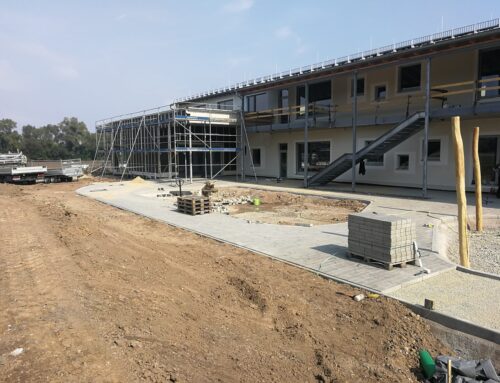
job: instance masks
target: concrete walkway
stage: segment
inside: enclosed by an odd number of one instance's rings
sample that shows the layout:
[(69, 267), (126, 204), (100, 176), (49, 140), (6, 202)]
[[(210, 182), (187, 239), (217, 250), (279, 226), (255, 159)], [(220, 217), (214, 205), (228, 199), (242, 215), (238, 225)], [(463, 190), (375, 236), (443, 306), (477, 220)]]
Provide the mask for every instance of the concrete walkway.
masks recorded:
[[(500, 289), (500, 279), (488, 278), (478, 275), (466, 275), (456, 270), (456, 265), (437, 253), (441, 250), (439, 227), (456, 221), (455, 193), (430, 191), (428, 200), (415, 197), (416, 191), (411, 189), (397, 189), (398, 197), (371, 193), (371, 187), (357, 186), (363, 192), (356, 194), (326, 189), (301, 189), (301, 183), (293, 180), (277, 185), (275, 181), (261, 182), (244, 184), (227, 181), (217, 181), (217, 188), (239, 186), (320, 196), (332, 198), (356, 198), (370, 203), (366, 211), (410, 217), (416, 223), (418, 243), (423, 252), (423, 266), (431, 270), (431, 274), (423, 274), (420, 268), (410, 265), (403, 269), (395, 267), (391, 272), (375, 265), (346, 258), (347, 237), (348, 233), (346, 223), (306, 227), (249, 223), (243, 219), (221, 214), (211, 214), (194, 217), (176, 212), (175, 197), (158, 198), (156, 194), (178, 189), (172, 182), (146, 182), (100, 183), (80, 188), (77, 193), (123, 209), (280, 260), (342, 282), (382, 293), (413, 304), (422, 305), (424, 298), (434, 299), (437, 312), (496, 331), (500, 330), (500, 306), (494, 303)], [(491, 198), (484, 208), (484, 215), (497, 225), (500, 221), (500, 200)], [(185, 186), (184, 190), (199, 191), (203, 185), (201, 181)], [(474, 206), (469, 206), (469, 214), (473, 214)], [(158, 186), (166, 190), (158, 192)]]
[[(408, 201), (399, 204), (381, 200), (373, 201), (367, 210), (411, 217), (416, 222), (418, 229), (419, 246), (423, 249), (423, 262), (425, 267), (431, 270), (431, 274), (422, 273), (421, 269), (412, 265), (402, 268), (395, 267), (392, 271), (346, 257), (348, 231), (346, 223), (306, 227), (249, 223), (245, 220), (222, 214), (211, 214), (199, 216), (191, 216), (178, 213), (173, 203), (175, 198), (156, 198), (158, 187), (163, 187), (166, 191), (177, 188), (169, 183), (149, 182), (100, 183), (79, 189), (78, 193), (96, 200), (192, 231), (296, 265), (338, 280), (372, 290), (387, 293), (455, 268), (453, 264), (433, 251), (433, 227), (425, 227), (424, 224), (433, 224), (438, 219), (429, 215), (427, 211), (402, 210), (402, 206), (408, 207)], [(255, 187), (297, 192), (297, 189), (278, 188), (259, 184)], [(218, 187), (229, 186), (242, 186), (226, 181), (218, 181)], [(197, 183), (184, 187), (199, 191), (203, 184)], [(311, 193), (331, 197), (332, 193), (327, 191), (315, 191)], [(352, 195), (338, 195), (339, 198), (352, 198)]]

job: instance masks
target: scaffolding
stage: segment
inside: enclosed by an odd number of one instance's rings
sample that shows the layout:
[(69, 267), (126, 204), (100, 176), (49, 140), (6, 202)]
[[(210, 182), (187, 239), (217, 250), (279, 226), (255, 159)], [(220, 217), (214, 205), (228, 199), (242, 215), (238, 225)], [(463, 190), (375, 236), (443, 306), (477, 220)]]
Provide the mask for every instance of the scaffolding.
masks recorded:
[(192, 182), (193, 178), (201, 178), (212, 179), (220, 175), (239, 175), (237, 161), (242, 152), (243, 140), (247, 139), (241, 117), (241, 112), (227, 106), (215, 105), (182, 103), (96, 121), (96, 150), (92, 168), (93, 174), (103, 176), (107, 174), (121, 177), (119, 178), (138, 176), (155, 179), (162, 178), (172, 179), (183, 178)]

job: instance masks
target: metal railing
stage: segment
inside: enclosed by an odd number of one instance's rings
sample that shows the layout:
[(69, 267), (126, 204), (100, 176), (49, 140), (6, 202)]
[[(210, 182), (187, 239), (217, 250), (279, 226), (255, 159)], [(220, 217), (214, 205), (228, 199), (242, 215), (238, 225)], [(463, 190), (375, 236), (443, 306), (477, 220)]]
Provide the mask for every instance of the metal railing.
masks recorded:
[(499, 28), (500, 26), (500, 18), (490, 20), (481, 22), (420, 37), (369, 50), (356, 53), (335, 59), (328, 60), (295, 68), (269, 75), (259, 77), (227, 86), (193, 94), (193, 95), (176, 99), (175, 98), (174, 103), (183, 102), (237, 90), (255, 85), (262, 84), (285, 78), (297, 76), (307, 73), (326, 69), (337, 66), (345, 65), (353, 62), (396, 52), (402, 50), (409, 49), (442, 41)]

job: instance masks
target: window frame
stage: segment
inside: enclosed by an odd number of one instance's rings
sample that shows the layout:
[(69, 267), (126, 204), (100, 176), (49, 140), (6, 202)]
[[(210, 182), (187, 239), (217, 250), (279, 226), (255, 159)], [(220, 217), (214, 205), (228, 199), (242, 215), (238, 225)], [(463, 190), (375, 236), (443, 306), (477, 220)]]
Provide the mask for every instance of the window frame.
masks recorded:
[[(222, 110), (234, 110), (234, 99), (232, 98), (228, 99), (222, 100), (221, 101), (217, 101), (217, 109)], [(220, 107), (228, 104), (230, 102), (231, 109), (223, 108)]]
[[(415, 92), (418, 92), (422, 90), (422, 82), (424, 78), (423, 73), (423, 69), (424, 65), (419, 61), (420, 62), (416, 62), (399, 65), (397, 68), (396, 79), (397, 80), (396, 84), (398, 93), (403, 93), (403, 94)], [(404, 88), (402, 88), (401, 79), (402, 81), (402, 70), (406, 68), (412, 67), (418, 65), (420, 68), (420, 78), (419, 85), (414, 87)]]
[[(440, 160), (438, 161), (428, 160), (427, 163), (429, 166), (440, 165), (448, 165), (448, 151), (449, 143), (448, 136), (431, 136), (427, 141), (439, 140), (441, 144), (440, 149)], [(419, 155), (420, 163), (423, 167), (423, 158), (424, 138), (421, 136), (419, 150), (420, 151)]]
[[(254, 168), (262, 168), (263, 166), (264, 161), (263, 151), (264, 153), (264, 148), (259, 146), (255, 146), (257, 147), (252, 147), (250, 148), (251, 152), (251, 159)], [(259, 151), (259, 157), (260, 161), (259, 164), (256, 164), (255, 162), (255, 158), (254, 151), (257, 150)]]
[[(415, 152), (403, 151), (399, 151), (394, 153), (394, 172), (398, 173), (409, 174), (414, 174), (415, 172), (415, 162), (416, 154)], [(408, 164), (408, 169), (402, 169), (398, 168), (398, 157), (402, 155), (408, 156), (409, 159)]]
[[(366, 167), (370, 167), (372, 169), (385, 169), (386, 165), (386, 163), (385, 152), (382, 156), (382, 161), (379, 166), (369, 162), (367, 158), (365, 161), (365, 165)], [(361, 148), (363, 148), (368, 145), (372, 142), (376, 140), (376, 138), (363, 138), (360, 143), (359, 141), (358, 143)]]
[[(367, 84), (368, 84), (367, 80), (367, 76), (368, 75), (364, 74), (362, 75), (358, 75), (357, 81), (359, 82), (359, 81), (363, 80), (364, 82), (363, 90), (363, 94), (357, 93), (357, 99), (362, 99), (366, 97)], [(348, 93), (348, 98), (351, 102), (354, 98), (353, 83), (354, 78), (351, 76), (347, 79), (348, 85), (348, 90), (347, 95)]]
[[(478, 84), (479, 89), (477, 93), (479, 101), (491, 100), (495, 101), (500, 98), (500, 89), (492, 90), (481, 90), (481, 85), (485, 84), (484, 88), (488, 87), (492, 87), (500, 85), (500, 80), (496, 80), (496, 84), (491, 84), (493, 81), (482, 82)], [(490, 51), (499, 51), (500, 55), (500, 46), (493, 47), (484, 49), (479, 49), (477, 52), (477, 58), (476, 62), (477, 68), (476, 72), (477, 80), (479, 81), (487, 79), (488, 77), (495, 78), (500, 77), (500, 67), (497, 75), (484, 75), (481, 74), (483, 59), (481, 54)], [(495, 91), (498, 93), (494, 95), (488, 95), (485, 93)]]
[[(268, 97), (266, 92), (258, 92), (260, 93), (255, 93), (250, 95), (244, 96), (246, 97), (246, 101), (245, 104), (246, 110), (244, 111), (251, 113), (259, 112), (267, 109), (263, 109), (257, 110), (257, 97), (260, 96)], [(249, 106), (250, 104), (250, 100), (253, 99), (253, 109), (255, 110), (250, 110)]]
[[(299, 157), (298, 144), (304, 144), (304, 140), (297, 140), (292, 144), (294, 144), (293, 148), (294, 152), (293, 154), (294, 158), (294, 171), (295, 175), (302, 176), (304, 175), (304, 171), (299, 171), (299, 167), (297, 166), (299, 162)], [(329, 163), (333, 162), (332, 161), (333, 155), (333, 140), (325, 139), (316, 139), (314, 140), (309, 140), (308, 142), (309, 144), (316, 143), (328, 142), (329, 146)], [(314, 172), (314, 171), (309, 170), (309, 173)]]
[[(373, 87), (373, 96), (372, 101), (377, 102), (384, 102), (388, 101), (389, 89), (387, 88), (389, 88), (387, 83), (381, 83), (377, 84), (374, 84)], [(377, 98), (377, 88), (381, 88), (379, 87), (385, 87), (385, 97), (383, 98)]]

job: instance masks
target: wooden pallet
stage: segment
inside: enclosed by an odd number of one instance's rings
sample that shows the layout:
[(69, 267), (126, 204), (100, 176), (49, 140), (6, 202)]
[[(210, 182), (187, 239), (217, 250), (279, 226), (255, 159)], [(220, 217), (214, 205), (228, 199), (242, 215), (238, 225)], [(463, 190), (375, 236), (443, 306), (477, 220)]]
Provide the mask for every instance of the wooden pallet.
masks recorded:
[(177, 203), (178, 211), (185, 214), (194, 215), (208, 214), (211, 210), (211, 203), (209, 198), (198, 196), (185, 196), (183, 197), (177, 197)]
[(347, 256), (349, 258), (354, 258), (362, 260), (367, 263), (376, 263), (380, 264), (389, 271), (393, 269), (394, 266), (398, 266), (402, 268), (405, 268), (407, 264), (415, 264), (415, 260), (409, 261), (397, 262), (393, 263), (389, 263), (382, 261), (378, 259), (368, 257), (368, 256), (356, 254), (348, 251)]

